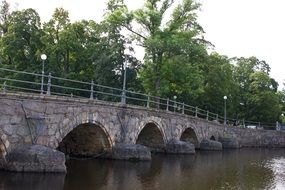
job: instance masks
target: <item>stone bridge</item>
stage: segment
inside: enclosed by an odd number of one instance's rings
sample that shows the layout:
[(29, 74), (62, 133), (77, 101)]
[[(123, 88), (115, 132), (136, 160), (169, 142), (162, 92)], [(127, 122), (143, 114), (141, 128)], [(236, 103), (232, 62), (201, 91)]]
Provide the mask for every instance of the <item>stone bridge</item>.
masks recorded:
[[(247, 129), (229, 126), (225, 126), (220, 123), (178, 113), (120, 104), (88, 99), (79, 99), (68, 97), (50, 96), (22, 93), (0, 93), (0, 167), (11, 170), (22, 171), (32, 171), (35, 169), (26, 167), (22, 162), (19, 167), (14, 163), (26, 161), (18, 158), (23, 155), (27, 160), (31, 155), (25, 154), (34, 154), (39, 161), (37, 162), (46, 162), (46, 156), (37, 156), (50, 151), (53, 153), (59, 151), (52, 151), (57, 150), (73, 156), (97, 156), (104, 155), (105, 157), (122, 158), (130, 158), (135, 154), (145, 151), (144, 146), (154, 152), (177, 153), (189, 153), (186, 145), (186, 151), (176, 151), (171, 148), (170, 144), (177, 144), (181, 147), (185, 146), (183, 142), (193, 146), (197, 149), (200, 148), (201, 143), (205, 141), (211, 145), (214, 140), (217, 143), (226, 139), (234, 139), (235, 143), (240, 147), (285, 147), (285, 133), (274, 131)], [(128, 156), (120, 154), (119, 156), (114, 154), (119, 149), (115, 147), (123, 147), (123, 154), (130, 154)], [(52, 167), (54, 163), (44, 166), (43, 171), (57, 171), (56, 169), (48, 169), (48, 167)], [(64, 154), (62, 159), (55, 158), (57, 161), (65, 163)], [(14, 151), (23, 147), (29, 147), (18, 151)], [(49, 154), (48, 159), (54, 158)], [(142, 149), (137, 149), (136, 144)], [(61, 168), (58, 171), (66, 170)], [(31, 146), (36, 147), (31, 150)], [(41, 163), (39, 167), (43, 167)]]

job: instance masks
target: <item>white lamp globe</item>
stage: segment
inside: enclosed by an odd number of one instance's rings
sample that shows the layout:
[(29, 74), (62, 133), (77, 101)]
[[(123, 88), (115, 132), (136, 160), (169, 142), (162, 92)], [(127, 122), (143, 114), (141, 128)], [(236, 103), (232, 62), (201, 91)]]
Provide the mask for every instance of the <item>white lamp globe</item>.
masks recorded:
[(42, 54), (41, 57), (42, 60), (46, 60), (47, 58), (46, 54)]

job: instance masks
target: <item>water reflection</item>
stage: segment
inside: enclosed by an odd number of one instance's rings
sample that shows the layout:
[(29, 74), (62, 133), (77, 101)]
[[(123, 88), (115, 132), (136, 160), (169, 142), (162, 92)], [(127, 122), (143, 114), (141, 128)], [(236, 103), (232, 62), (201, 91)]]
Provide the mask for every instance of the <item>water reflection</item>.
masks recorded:
[(88, 160), (70, 160), (66, 163), (67, 165), (67, 169), (68, 171), (66, 176), (64, 185), (64, 189), (71, 189), (69, 190), (76, 189), (74, 190), (82, 189), (87, 190), (96, 188), (97, 189), (107, 184), (107, 179), (111, 178), (110, 177), (111, 164), (113, 163), (108, 160), (90, 160), (86, 159)]
[(274, 174), (274, 178), (272, 179), (272, 183), (269, 184), (267, 188), (268, 189), (285, 189), (285, 158), (283, 157), (276, 157), (278, 158), (274, 158), (266, 163), (265, 166), (271, 170)]
[(0, 173), (0, 189), (8, 190), (21, 189), (54, 189), (75, 190), (82, 189), (87, 190), (100, 189), (104, 190), (129, 189), (145, 190), (156, 189), (171, 190), (175, 189), (184, 190), (188, 189), (195, 190), (206, 190), (235, 189), (233, 190), (245, 189), (249, 190), (254, 189), (274, 189), (278, 190), (285, 189), (285, 149), (242, 149), (240, 150), (218, 152), (200, 152), (195, 155), (184, 156), (170, 155), (153, 155), (153, 160), (150, 162), (132, 162), (105, 160), (71, 160), (67, 162), (67, 166), (68, 172), (65, 177), (61, 177), (54, 175), (2, 173)]
[(3, 190), (55, 190), (62, 190), (64, 185), (64, 180), (65, 174), (55, 174), (51, 173), (47, 174), (35, 173), (22, 173), (6, 172), (2, 172), (1, 170), (0, 175), (0, 189)]

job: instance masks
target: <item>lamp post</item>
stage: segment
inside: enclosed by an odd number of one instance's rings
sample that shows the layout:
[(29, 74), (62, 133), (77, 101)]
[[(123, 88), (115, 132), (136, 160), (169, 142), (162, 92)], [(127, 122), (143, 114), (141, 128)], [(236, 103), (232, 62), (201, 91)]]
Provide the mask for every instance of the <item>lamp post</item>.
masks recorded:
[(127, 71), (126, 73), (127, 66), (125, 62), (124, 67), (124, 73), (123, 84), (123, 88), (121, 102), (122, 104), (126, 104), (126, 77)]
[(41, 95), (43, 95), (44, 91), (43, 87), (44, 79), (44, 65), (45, 61), (47, 58), (46, 54), (42, 54), (41, 56), (42, 62), (42, 72), (41, 87)]
[(245, 108), (244, 110), (245, 103), (241, 102), (239, 103), (241, 107), (240, 113), (241, 111), (241, 114), (240, 114), (243, 119), (242, 120), (243, 124), (242, 122), (243, 127), (245, 127), (245, 118), (244, 120), (245, 116), (244, 112)]
[(177, 106), (176, 102), (177, 96), (173, 96), (174, 102), (174, 112), (176, 112), (176, 106)]
[(227, 96), (225, 96), (223, 97), (224, 101), (224, 125), (226, 125), (226, 119), (227, 121), (226, 114), (226, 104)]

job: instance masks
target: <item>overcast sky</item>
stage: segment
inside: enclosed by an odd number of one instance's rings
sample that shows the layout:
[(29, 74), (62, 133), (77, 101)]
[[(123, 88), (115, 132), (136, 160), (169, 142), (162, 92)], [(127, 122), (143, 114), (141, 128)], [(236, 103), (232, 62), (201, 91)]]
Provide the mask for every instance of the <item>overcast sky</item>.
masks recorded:
[[(281, 86), (285, 80), (285, 58), (284, 60), (285, 51), (284, 47), (285, 41), (285, 26), (284, 22), (285, 14), (285, 0), (199, 0), (202, 4), (201, 10), (199, 14), (198, 20), (206, 32), (205, 37), (208, 41), (212, 42), (215, 46), (214, 50), (221, 54), (231, 57), (237, 56), (238, 57), (244, 56), (245, 57), (254, 56), (269, 63), (271, 69), (271, 76), (277, 80)], [(56, 7), (62, 7), (69, 11), (70, 17), (72, 21), (84, 19), (90, 19), (100, 21), (105, 7), (106, 0), (7, 0), (13, 9), (34, 8), (40, 15), (42, 20), (46, 21), (50, 19), (53, 12)], [(143, 5), (144, 0), (124, 0), (131, 10)]]

